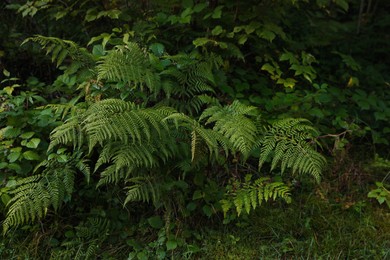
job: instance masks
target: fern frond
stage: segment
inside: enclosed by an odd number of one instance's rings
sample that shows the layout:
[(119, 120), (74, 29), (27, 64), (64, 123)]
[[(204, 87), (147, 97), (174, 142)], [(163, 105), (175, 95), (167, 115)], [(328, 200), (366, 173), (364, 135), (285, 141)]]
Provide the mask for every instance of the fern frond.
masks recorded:
[(122, 82), (131, 84), (135, 87), (139, 87), (142, 91), (143, 86), (147, 86), (152, 93), (158, 93), (160, 89), (160, 80), (158, 74), (154, 72), (146, 53), (142, 51), (136, 43), (128, 43), (127, 45), (121, 46), (116, 46), (114, 50), (108, 51), (107, 55), (102, 57), (97, 66), (98, 76), (98, 80), (106, 80), (116, 82)]
[(22, 44), (30, 41), (35, 42), (41, 45), (42, 49), (46, 49), (46, 55), (51, 55), (52, 62), (56, 62), (57, 68), (62, 64), (66, 57), (70, 57), (74, 61), (79, 63), (79, 67), (87, 68), (85, 67), (91, 68), (94, 66), (95, 62), (92, 54), (87, 51), (87, 49), (78, 46), (75, 42), (54, 37), (46, 37), (41, 35), (37, 35), (26, 39)]
[(221, 134), (228, 139), (233, 150), (240, 151), (246, 159), (252, 150), (257, 140), (258, 129), (255, 123), (253, 117), (258, 116), (257, 108), (251, 106), (247, 106), (235, 100), (232, 104), (224, 107), (218, 106), (214, 106), (207, 109), (201, 114), (200, 120), (207, 118), (206, 125), (209, 124), (214, 123), (213, 130)]
[(126, 198), (124, 203), (125, 205), (130, 202), (139, 201), (147, 202), (151, 201), (154, 205), (155, 204), (160, 201), (161, 193), (161, 188), (157, 181), (149, 176), (145, 177), (134, 177), (126, 181), (134, 184), (125, 188), (129, 191), (127, 191)]
[(258, 143), (260, 147), (259, 170), (268, 159), (271, 159), (271, 171), (280, 165), (282, 174), (287, 169), (291, 169), (293, 173), (310, 174), (318, 181), (319, 181), (321, 173), (326, 165), (326, 159), (319, 153), (315, 149), (313, 140), (318, 134), (316, 129), (310, 125), (309, 121), (305, 119), (298, 119), (288, 118), (273, 122), (271, 126), (267, 128)]
[(72, 117), (65, 121), (65, 123), (55, 128), (52, 132), (50, 136), (51, 141), (49, 147), (48, 146), (48, 151), (50, 151), (56, 146), (60, 144), (69, 144), (69, 143), (73, 144), (73, 148), (79, 147), (83, 144), (84, 136), (81, 126), (81, 117), (78, 115)]
[(134, 144), (136, 143), (140, 144), (150, 140), (153, 132), (153, 138), (163, 138), (162, 133), (166, 133), (166, 130), (170, 127), (162, 120), (167, 116), (173, 113), (175, 110), (166, 107), (152, 108), (139, 108), (133, 103), (120, 100), (108, 99), (96, 103), (89, 108), (85, 114), (87, 115), (82, 123), (89, 142), (90, 151), (97, 143), (102, 144), (108, 140), (117, 141)]
[(11, 200), (7, 203), (8, 211), (6, 217), (3, 223), (3, 232), (5, 233), (12, 227), (34, 221), (34, 220), (43, 218), (46, 214), (49, 207), (51, 206), (57, 211), (67, 196), (70, 196), (73, 191), (74, 181), (74, 172), (70, 165), (66, 164), (60, 164), (54, 161), (47, 164), (45, 169), (42, 174), (39, 174), (18, 180), (13, 190), (10, 192), (13, 196)]
[(262, 204), (263, 201), (267, 202), (269, 199), (275, 200), (278, 198), (282, 198), (289, 204), (291, 200), (290, 195), (290, 188), (282, 182), (273, 182), (268, 178), (263, 177), (252, 181), (252, 175), (247, 175), (245, 178), (245, 182), (234, 181), (232, 185), (227, 186), (227, 191), (224, 199), (220, 201), (222, 206), (225, 217), (227, 213), (233, 208), (239, 217), (243, 211), (249, 214), (252, 209), (254, 210), (257, 206)]

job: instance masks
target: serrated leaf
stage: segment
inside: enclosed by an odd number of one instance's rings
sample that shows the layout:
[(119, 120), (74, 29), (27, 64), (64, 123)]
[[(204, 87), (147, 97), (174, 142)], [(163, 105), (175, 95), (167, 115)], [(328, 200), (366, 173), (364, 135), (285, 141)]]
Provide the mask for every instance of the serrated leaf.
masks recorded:
[(274, 75), (275, 69), (271, 64), (267, 63), (265, 64), (261, 67), (261, 71), (262, 70), (266, 71), (272, 75)]

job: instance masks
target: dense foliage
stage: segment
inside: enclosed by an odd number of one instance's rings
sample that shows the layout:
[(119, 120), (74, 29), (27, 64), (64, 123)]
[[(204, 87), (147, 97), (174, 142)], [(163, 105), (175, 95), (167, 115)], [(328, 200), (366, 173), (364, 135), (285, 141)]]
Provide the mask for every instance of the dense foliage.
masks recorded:
[[(390, 207), (389, 175), (390, 109), (390, 23), (390, 2), (377, 0), (324, 0), (200, 1), (186, 0), (124, 1), (19, 0), (0, 3), (0, 68), (2, 72), (0, 96), (0, 210), (3, 236), (0, 248), (2, 258), (24, 257), (36, 259), (124, 259), (205, 258), (238, 259), (236, 253), (212, 244), (215, 236), (229, 247), (240, 247), (238, 235), (246, 235), (247, 227), (260, 237), (274, 237), (276, 247), (266, 243), (257, 251), (246, 248), (240, 257), (250, 259), (266, 255), (271, 257), (371, 257), (384, 258), (390, 254), (388, 222), (384, 216)], [(357, 232), (357, 240), (373, 238), (371, 227), (377, 228), (377, 243), (360, 242), (344, 245), (343, 237), (338, 237), (341, 250), (332, 243), (333, 232), (350, 232), (330, 227), (330, 233), (320, 233), (326, 227), (320, 219), (330, 215), (328, 225), (353, 227), (357, 216), (364, 217), (366, 229)], [(280, 248), (271, 253), (270, 248)]]

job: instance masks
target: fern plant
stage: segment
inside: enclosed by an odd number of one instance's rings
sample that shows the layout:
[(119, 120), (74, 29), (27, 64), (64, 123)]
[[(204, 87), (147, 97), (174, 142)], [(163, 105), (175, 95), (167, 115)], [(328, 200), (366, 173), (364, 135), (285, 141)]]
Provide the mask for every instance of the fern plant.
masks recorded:
[(62, 243), (61, 244), (61, 249), (52, 252), (50, 259), (81, 259), (95, 259), (99, 256), (97, 254), (99, 250), (100, 245), (105, 241), (109, 234), (109, 231), (111, 227), (111, 223), (108, 219), (99, 217), (89, 217), (84, 221), (80, 222), (70, 233), (72, 236)]
[(148, 57), (148, 53), (144, 51), (135, 43), (130, 42), (125, 45), (118, 45), (99, 60), (97, 67), (98, 77), (98, 81), (102, 80), (106, 80), (110, 82), (121, 82), (127, 84), (131, 89), (139, 88), (142, 92), (145, 85), (155, 96), (160, 91), (160, 80), (158, 74), (153, 70), (152, 63)]
[(8, 209), (7, 215), (3, 223), (3, 232), (4, 234), (12, 227), (31, 222), (37, 219), (43, 218), (47, 213), (51, 206), (56, 212), (65, 201), (69, 200), (73, 192), (76, 169), (78, 169), (88, 175), (89, 175), (89, 168), (81, 160), (77, 160), (73, 163), (70, 161), (66, 163), (60, 163), (56, 160), (54, 160), (44, 161), (40, 166), (46, 167), (42, 172), (42, 173), (21, 179), (17, 181), (10, 193), (14, 195), (7, 205)]
[(253, 148), (259, 133), (256, 122), (259, 112), (256, 107), (244, 105), (238, 101), (234, 101), (231, 105), (225, 106), (213, 106), (205, 110), (201, 115), (200, 120), (207, 118), (206, 125), (213, 123), (213, 130), (219, 133), (229, 140), (229, 147), (234, 151), (232, 152), (238, 151), (243, 154), (244, 158), (248, 158)]
[(264, 201), (266, 202), (271, 199), (274, 200), (278, 198), (284, 199), (287, 203), (291, 202), (290, 188), (282, 182), (272, 182), (268, 177), (261, 177), (252, 182), (252, 175), (248, 173), (245, 177), (244, 183), (238, 180), (234, 180), (231, 184), (226, 187), (225, 199), (221, 200), (221, 204), (225, 217), (228, 212), (232, 210), (239, 216), (244, 211), (248, 214), (258, 206), (262, 204)]
[(321, 173), (326, 165), (326, 159), (319, 153), (315, 149), (315, 139), (318, 135), (317, 130), (312, 126), (308, 120), (304, 119), (299, 119), (287, 118), (274, 121), (270, 126), (266, 127), (262, 135), (256, 145), (260, 147), (259, 164), (259, 170), (267, 160), (271, 160), (271, 171), (279, 165), (282, 173), (287, 169), (291, 169), (293, 173), (310, 174), (319, 182)]
[(39, 35), (34, 36), (26, 39), (22, 44), (26, 44), (27, 42), (31, 42), (38, 43), (42, 49), (46, 51), (46, 55), (51, 55), (51, 61), (55, 63), (58, 68), (67, 61), (67, 65), (64, 70), (64, 74), (57, 79), (64, 81), (76, 81), (76, 80), (80, 83), (85, 82), (91, 79), (95, 74), (96, 58), (85, 48), (81, 47), (75, 42), (54, 37), (50, 37)]
[(222, 58), (211, 55), (208, 57), (198, 57), (194, 55), (179, 54), (174, 56), (167, 56), (166, 59), (172, 64), (161, 71), (160, 74), (162, 85), (166, 98), (162, 99), (160, 103), (171, 106), (181, 112), (188, 114), (198, 114), (201, 110), (202, 106), (206, 103), (204, 99), (215, 93), (214, 88), (216, 84), (215, 79), (212, 71), (222, 66)]

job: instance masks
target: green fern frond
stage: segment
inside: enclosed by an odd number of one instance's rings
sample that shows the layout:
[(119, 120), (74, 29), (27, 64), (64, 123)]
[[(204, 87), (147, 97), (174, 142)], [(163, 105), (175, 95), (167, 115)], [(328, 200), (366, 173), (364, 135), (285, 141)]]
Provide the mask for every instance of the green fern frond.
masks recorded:
[(8, 211), (6, 217), (3, 223), (3, 232), (5, 233), (12, 227), (34, 221), (34, 220), (43, 218), (46, 214), (49, 207), (52, 206), (56, 211), (59, 208), (68, 195), (69, 197), (73, 191), (75, 171), (67, 164), (60, 164), (56, 162), (49, 162), (46, 169), (40, 174), (32, 176), (19, 180), (12, 191), (10, 192), (13, 196), (11, 200), (7, 203)]
[(46, 49), (46, 55), (51, 55), (52, 62), (56, 62), (57, 68), (62, 64), (66, 57), (70, 57), (74, 62), (78, 62), (80, 68), (82, 67), (87, 68), (85, 67), (92, 68), (95, 63), (93, 55), (87, 51), (88, 50), (79, 46), (74, 42), (69, 40), (65, 40), (54, 37), (46, 37), (41, 35), (37, 35), (27, 39), (21, 44), (24, 44), (30, 41), (35, 42), (41, 45), (42, 49)]
[(48, 151), (50, 151), (56, 146), (60, 144), (67, 144), (71, 143), (72, 144), (74, 148), (79, 147), (83, 144), (84, 136), (81, 126), (81, 117), (78, 115), (72, 117), (65, 121), (65, 123), (55, 128), (52, 132), (50, 136), (51, 141), (49, 147), (48, 146)]
[(133, 43), (128, 43), (127, 45), (121, 46), (116, 46), (114, 50), (108, 51), (108, 54), (102, 57), (97, 66), (98, 76), (98, 80), (106, 80), (114, 82), (122, 82), (131, 84), (135, 87), (143, 88), (145, 85), (153, 93), (158, 93), (160, 89), (160, 80), (158, 74), (153, 71), (152, 66), (145, 52), (141, 50), (137, 44)]
[(232, 104), (224, 107), (218, 106), (214, 106), (207, 109), (201, 114), (200, 120), (207, 118), (206, 125), (209, 124), (214, 123), (213, 130), (221, 134), (228, 139), (233, 150), (240, 151), (246, 159), (252, 150), (257, 140), (257, 136), (258, 132), (257, 127), (253, 118), (254, 117), (258, 116), (257, 108), (243, 104), (238, 101), (234, 101)]
[(290, 188), (282, 182), (273, 182), (268, 178), (263, 177), (252, 181), (252, 175), (245, 175), (245, 182), (241, 182), (236, 180), (230, 185), (227, 186), (227, 190), (225, 194), (225, 198), (220, 201), (225, 216), (232, 208), (239, 217), (243, 211), (249, 214), (252, 209), (256, 209), (257, 206), (261, 205), (264, 200), (266, 202), (271, 199), (275, 200), (278, 198), (282, 198), (289, 204), (291, 200), (290, 193)]
[(201, 145), (200, 140), (202, 140), (208, 149), (210, 154), (210, 156), (214, 156), (218, 157), (220, 149), (221, 147), (227, 155), (228, 149), (227, 142), (229, 141), (222, 135), (218, 132), (214, 131), (211, 129), (207, 129), (201, 126), (199, 122), (196, 121), (192, 118), (181, 113), (174, 113), (163, 120), (168, 122), (172, 121), (178, 127), (184, 128), (184, 129), (188, 130), (191, 136), (191, 154), (195, 155), (198, 146)]
[(167, 116), (173, 113), (173, 109), (164, 107), (154, 108), (140, 108), (130, 102), (126, 102), (121, 100), (107, 99), (94, 104), (84, 113), (87, 115), (82, 123), (89, 142), (90, 151), (97, 143), (101, 144), (109, 140), (135, 144), (136, 143), (142, 144), (144, 141), (151, 140), (152, 134), (153, 131), (153, 138), (163, 138), (163, 133), (170, 127), (162, 120)]
[(321, 173), (326, 165), (326, 159), (319, 153), (315, 149), (313, 140), (318, 134), (317, 130), (311, 126), (309, 121), (305, 119), (296, 119), (288, 118), (273, 122), (271, 126), (267, 128), (258, 143), (260, 147), (259, 170), (267, 160), (271, 159), (271, 171), (280, 165), (282, 174), (287, 169), (291, 169), (293, 173), (310, 174), (318, 181), (319, 181)]
[(147, 202), (151, 202), (156, 205), (156, 203), (160, 201), (161, 193), (161, 188), (157, 181), (151, 177), (147, 177), (143, 176), (144, 177), (134, 177), (126, 181), (130, 183), (134, 183), (130, 186), (126, 187), (127, 191), (126, 198), (124, 203), (125, 205), (130, 202), (138, 201)]

